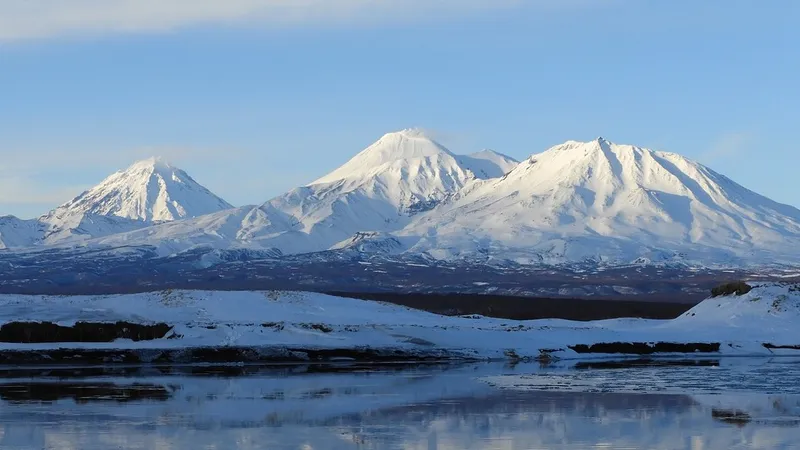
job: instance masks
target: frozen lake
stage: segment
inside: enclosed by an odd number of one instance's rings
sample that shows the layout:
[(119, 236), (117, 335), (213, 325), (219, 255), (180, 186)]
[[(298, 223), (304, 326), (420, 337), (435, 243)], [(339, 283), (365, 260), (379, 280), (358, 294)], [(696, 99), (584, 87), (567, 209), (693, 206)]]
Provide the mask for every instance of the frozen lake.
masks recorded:
[(729, 358), (641, 365), (615, 362), (561, 363), (546, 367), (535, 365), (386, 366), (182, 367), (111, 369), (0, 369), (0, 449), (421, 449), (734, 449), (800, 448), (800, 360), (787, 358), (761, 359)]

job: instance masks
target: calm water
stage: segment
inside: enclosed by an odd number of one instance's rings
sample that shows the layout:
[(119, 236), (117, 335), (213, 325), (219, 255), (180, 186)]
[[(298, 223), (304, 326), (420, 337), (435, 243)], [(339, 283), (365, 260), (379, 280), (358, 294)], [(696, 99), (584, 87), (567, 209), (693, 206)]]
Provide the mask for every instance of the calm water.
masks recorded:
[(800, 360), (731, 359), (719, 361), (685, 362), (674, 366), (578, 365), (565, 363), (555, 367), (482, 365), (373, 368), (275, 367), (126, 369), (102, 370), (0, 370), (0, 449), (449, 449), (665, 449), (800, 448)]

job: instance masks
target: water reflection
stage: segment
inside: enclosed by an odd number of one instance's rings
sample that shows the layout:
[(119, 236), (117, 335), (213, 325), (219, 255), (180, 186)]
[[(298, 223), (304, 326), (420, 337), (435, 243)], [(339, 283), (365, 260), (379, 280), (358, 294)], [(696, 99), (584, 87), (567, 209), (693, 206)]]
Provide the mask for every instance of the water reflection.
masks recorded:
[(530, 449), (647, 448), (662, 449), (795, 448), (800, 439), (800, 364), (793, 360), (665, 361), (610, 362), (542, 367), (538, 365), (386, 366), (193, 367), (58, 369), (5, 369), (0, 376), (0, 448), (5, 449), (154, 449), (190, 448), (231, 449)]

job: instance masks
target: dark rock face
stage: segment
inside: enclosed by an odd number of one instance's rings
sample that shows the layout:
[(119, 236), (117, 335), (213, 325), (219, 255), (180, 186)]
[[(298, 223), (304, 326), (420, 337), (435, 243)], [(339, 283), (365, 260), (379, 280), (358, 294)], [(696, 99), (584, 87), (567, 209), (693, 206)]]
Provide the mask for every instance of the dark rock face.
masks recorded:
[(0, 326), (0, 342), (9, 343), (45, 343), (68, 342), (111, 342), (117, 339), (129, 339), (135, 341), (153, 340), (163, 338), (172, 327), (163, 323), (148, 325), (137, 324), (126, 322), (107, 323), (77, 322), (74, 326), (68, 327), (48, 322), (10, 322)]
[(720, 343), (678, 343), (662, 342), (652, 343), (630, 342), (616, 342), (612, 343), (598, 343), (590, 346), (583, 344), (568, 347), (577, 353), (582, 354), (598, 353), (603, 354), (632, 354), (647, 355), (657, 353), (717, 353), (720, 349)]
[(751, 286), (744, 282), (739, 281), (725, 284), (718, 286), (712, 289), (712, 297), (716, 297), (734, 295), (740, 296), (748, 293), (752, 290)]

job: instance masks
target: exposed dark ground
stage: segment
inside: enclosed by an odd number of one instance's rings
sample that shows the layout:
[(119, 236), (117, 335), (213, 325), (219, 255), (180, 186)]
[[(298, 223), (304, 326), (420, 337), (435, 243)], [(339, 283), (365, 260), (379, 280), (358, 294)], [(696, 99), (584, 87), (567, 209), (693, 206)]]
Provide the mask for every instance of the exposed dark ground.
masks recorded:
[(696, 304), (696, 299), (681, 302), (667, 301), (555, 298), (541, 298), (464, 294), (402, 294), (380, 293), (351, 293), (331, 292), (330, 294), (346, 297), (382, 301), (445, 315), (466, 315), (477, 314), (492, 317), (520, 320), (527, 320), (551, 318), (585, 321), (625, 317), (635, 317), (653, 319), (669, 319), (678, 317)]
[[(522, 266), (514, 264), (490, 265), (470, 261), (432, 262), (422, 259), (395, 259), (389, 256), (350, 255), (325, 252), (319, 254), (273, 257), (257, 252), (237, 251), (213, 252), (200, 249), (162, 258), (146, 247), (132, 247), (125, 251), (88, 249), (52, 250), (22, 253), (0, 251), (0, 294), (77, 295), (141, 293), (168, 289), (227, 290), (296, 290), (322, 292), (349, 297), (384, 301), (441, 314), (454, 315), (474, 314), (519, 320), (558, 318), (584, 321), (622, 317), (665, 319), (677, 317), (711, 294), (711, 289), (724, 283), (740, 280), (788, 281), (780, 270), (767, 269), (756, 271), (643, 266), (605, 267), (590, 262), (565, 266)], [(216, 261), (209, 266), (199, 263), (210, 255)]]
[[(266, 258), (258, 254), (227, 252), (209, 254), (200, 250), (167, 257), (159, 257), (146, 248), (136, 247), (124, 252), (87, 249), (55, 250), (21, 253), (0, 251), (0, 293), (39, 294), (114, 294), (176, 289), (231, 290), (296, 290), (326, 292), (411, 294), (480, 294), (538, 298), (584, 298), (614, 300), (641, 300), (671, 302), (688, 302), (701, 300), (709, 295), (710, 289), (724, 282), (746, 279), (759, 275), (742, 271), (642, 266), (602, 267), (595, 263), (574, 264), (567, 266), (523, 266), (511, 263), (489, 265), (476, 261), (431, 262), (418, 258), (393, 259), (388, 256), (345, 255), (329, 253)], [(216, 260), (209, 265), (201, 262), (209, 258)]]

